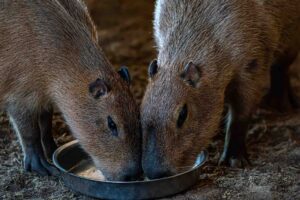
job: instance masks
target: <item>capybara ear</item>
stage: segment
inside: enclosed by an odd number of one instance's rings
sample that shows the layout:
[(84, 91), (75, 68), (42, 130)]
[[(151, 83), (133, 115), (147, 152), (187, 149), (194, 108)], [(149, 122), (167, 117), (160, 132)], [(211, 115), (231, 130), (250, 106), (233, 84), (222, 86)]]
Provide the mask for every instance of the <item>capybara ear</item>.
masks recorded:
[(180, 77), (190, 85), (195, 88), (198, 87), (200, 81), (201, 75), (201, 71), (199, 67), (192, 62), (188, 63), (184, 69), (184, 70), (180, 76)]
[(110, 90), (110, 89), (107, 84), (106, 84), (104, 80), (98, 78), (97, 80), (89, 84), (89, 92), (95, 99), (99, 99), (102, 96), (106, 95)]
[(150, 78), (153, 78), (154, 76), (158, 71), (158, 64), (157, 60), (153, 60), (150, 64), (148, 70), (148, 74)]
[(126, 81), (130, 86), (131, 82), (131, 77), (127, 67), (126, 66), (122, 66), (124, 67), (121, 67), (119, 71), (118, 70), (118, 74), (122, 77), (121, 78)]

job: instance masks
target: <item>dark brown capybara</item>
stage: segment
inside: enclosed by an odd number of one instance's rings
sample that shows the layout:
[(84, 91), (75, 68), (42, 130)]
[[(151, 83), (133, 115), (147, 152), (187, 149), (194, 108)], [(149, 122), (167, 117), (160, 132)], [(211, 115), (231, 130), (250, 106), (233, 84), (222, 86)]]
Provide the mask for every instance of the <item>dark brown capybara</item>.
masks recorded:
[(154, 21), (155, 36), (158, 53), (157, 59), (150, 64), (149, 69), (150, 80), (142, 103), (141, 114), (143, 133), (143, 154), (142, 165), (147, 176), (151, 178), (157, 178), (177, 173), (192, 166), (198, 153), (207, 146), (218, 131), (224, 107), (228, 104), (227, 125), (226, 130), (227, 134), (223, 154), (219, 162), (235, 166), (241, 166), (247, 163), (247, 155), (245, 143), (245, 138), (250, 116), (256, 109), (267, 92), (271, 104), (276, 105), (278, 109), (290, 108), (297, 105), (289, 84), (288, 69), (298, 52), (300, 43), (300, 1), (287, 0), (221, 0), (157, 0)]
[(61, 111), (74, 136), (78, 139), (84, 150), (88, 152), (98, 169), (102, 171), (108, 180), (131, 180), (137, 178), (142, 171), (140, 162), (141, 154), (141, 142), (139, 116), (139, 109), (130, 91), (129, 85), (130, 77), (126, 68), (122, 68), (118, 73), (114, 71), (112, 66), (97, 43), (97, 35), (95, 27), (83, 2), (79, 0), (36, 0), (32, 1), (20, 0), (5, 0), (0, 2), (0, 95), (0, 102), (1, 108), (6, 110), (22, 145), (24, 156), (25, 170), (34, 171), (44, 175), (51, 173), (54, 169), (47, 161), (46, 157), (50, 157), (55, 149), (55, 144), (51, 135), (51, 129), (52, 109), (54, 105)]

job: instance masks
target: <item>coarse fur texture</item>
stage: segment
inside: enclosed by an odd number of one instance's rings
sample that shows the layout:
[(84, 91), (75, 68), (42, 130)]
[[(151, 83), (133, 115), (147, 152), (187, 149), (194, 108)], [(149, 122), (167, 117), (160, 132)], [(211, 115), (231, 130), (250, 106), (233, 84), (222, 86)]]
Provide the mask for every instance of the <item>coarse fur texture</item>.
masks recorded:
[[(268, 93), (269, 103), (277, 107), (278, 109), (297, 105), (290, 88), (288, 73), (288, 67), (297, 55), (300, 43), (300, 1), (272, 0), (247, 0), (243, 1), (237, 0), (157, 0), (154, 21), (155, 37), (158, 53), (157, 61), (158, 65), (157, 73), (151, 77), (142, 103), (141, 114), (143, 133), (143, 167), (147, 176), (154, 178), (170, 175), (192, 166), (198, 153), (206, 147), (218, 132), (224, 106), (228, 105), (229, 110), (226, 139), (221, 162), (235, 166), (242, 166), (247, 160), (247, 154), (245, 144), (245, 135), (250, 117), (261, 102), (263, 97)], [(182, 115), (180, 114), (186, 105), (188, 112), (184, 123), (181, 128), (176, 125)]]
[[(1, 22), (0, 29), (0, 106), (6, 110), (17, 133), (21, 142), (24, 153), (25, 168), (30, 171), (35, 171), (41, 174), (50, 174), (54, 169), (46, 162), (46, 157), (50, 157), (55, 148), (51, 133), (52, 108), (54, 104), (62, 113), (74, 136), (78, 139), (84, 150), (88, 152), (98, 168), (102, 171), (108, 180), (129, 180), (137, 178), (141, 174), (140, 159), (140, 137), (139, 110), (130, 91), (129, 85), (118, 73), (114, 71), (112, 66), (97, 43), (97, 35), (96, 30), (85, 5), (81, 0), (36, 0), (32, 1), (0, 0), (0, 18)], [(104, 84), (96, 84), (92, 90), (106, 91), (98, 98), (93, 97), (89, 87), (99, 80)], [(115, 130), (113, 134), (107, 118), (113, 120)]]

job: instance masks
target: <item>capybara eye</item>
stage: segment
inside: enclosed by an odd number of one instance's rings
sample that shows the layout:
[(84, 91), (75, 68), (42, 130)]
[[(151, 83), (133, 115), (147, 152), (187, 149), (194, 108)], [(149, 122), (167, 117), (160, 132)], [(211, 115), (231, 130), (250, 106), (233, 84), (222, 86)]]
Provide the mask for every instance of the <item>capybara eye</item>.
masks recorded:
[(109, 115), (107, 118), (107, 120), (108, 126), (111, 131), (113, 136), (118, 136), (118, 131), (117, 126), (113, 120)]
[(179, 114), (179, 116), (177, 122), (177, 127), (180, 128), (181, 128), (186, 120), (188, 112), (187, 105), (185, 104), (181, 110)]
[(158, 69), (158, 65), (157, 60), (153, 60), (150, 64), (148, 70), (148, 74), (150, 78), (154, 78), (152, 77), (157, 73)]

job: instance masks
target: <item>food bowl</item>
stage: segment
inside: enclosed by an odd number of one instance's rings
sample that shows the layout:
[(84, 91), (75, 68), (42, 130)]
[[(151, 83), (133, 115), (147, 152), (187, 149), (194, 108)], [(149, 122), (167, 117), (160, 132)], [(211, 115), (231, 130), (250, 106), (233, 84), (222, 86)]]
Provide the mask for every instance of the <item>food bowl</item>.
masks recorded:
[(184, 191), (191, 187), (199, 180), (200, 168), (204, 164), (207, 159), (207, 153), (203, 152), (200, 154), (193, 168), (185, 172), (172, 176), (159, 179), (127, 182), (113, 181), (99, 181), (80, 176), (85, 171), (95, 167), (93, 163), (86, 152), (82, 149), (76, 140), (64, 145), (57, 149), (53, 155), (53, 161), (55, 165), (60, 171), (59, 175), (62, 179), (66, 186), (75, 191), (91, 197), (105, 199), (148, 199), (159, 198), (173, 195)]

